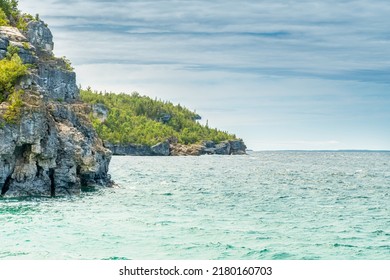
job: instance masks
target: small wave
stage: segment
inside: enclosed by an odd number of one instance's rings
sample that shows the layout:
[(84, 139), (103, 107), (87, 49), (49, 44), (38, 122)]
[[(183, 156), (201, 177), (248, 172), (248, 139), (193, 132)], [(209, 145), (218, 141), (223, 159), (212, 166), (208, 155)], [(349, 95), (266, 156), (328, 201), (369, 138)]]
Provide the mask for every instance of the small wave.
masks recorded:
[(259, 236), (261, 237), (256, 237), (256, 240), (267, 240), (271, 239), (271, 237), (265, 236)]
[(266, 248), (259, 250), (252, 250), (247, 253), (243, 256), (243, 259), (254, 257), (258, 258), (265, 257), (263, 256), (270, 252), (270, 250)]
[(165, 226), (176, 223), (172, 221), (160, 221), (153, 224), (156, 225), (161, 226)]
[(161, 195), (166, 196), (171, 196), (174, 194), (169, 192), (168, 193), (164, 193)]
[(29, 253), (23, 252), (8, 252), (10, 251), (6, 252), (0, 253), (0, 259), (4, 258), (15, 257), (24, 256), (29, 255)]
[(290, 254), (285, 252), (281, 252), (283, 253), (278, 253), (273, 255), (272, 258), (274, 260), (278, 260), (289, 259), (293, 258), (293, 255)]
[(130, 259), (125, 257), (113, 256), (111, 257), (101, 259), (104, 260), (132, 260)]
[(332, 247), (344, 247), (351, 248), (355, 248), (358, 246), (348, 244), (344, 244), (336, 243), (332, 245), (334, 246)]

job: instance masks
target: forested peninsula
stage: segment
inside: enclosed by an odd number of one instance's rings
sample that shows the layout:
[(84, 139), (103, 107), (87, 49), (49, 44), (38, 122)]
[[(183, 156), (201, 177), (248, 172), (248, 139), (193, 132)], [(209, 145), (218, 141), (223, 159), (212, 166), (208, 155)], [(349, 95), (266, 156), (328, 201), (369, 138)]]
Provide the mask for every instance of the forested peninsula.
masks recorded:
[(158, 155), (163, 156), (172, 155), (233, 154), (245, 154), (246, 145), (233, 134), (213, 128), (200, 124), (201, 116), (180, 105), (174, 105), (170, 102), (153, 99), (135, 92), (131, 94), (120, 94), (92, 91), (89, 87), (85, 90), (81, 89), (81, 99), (85, 102), (91, 104), (91, 110), (90, 119), (99, 136), (103, 139), (105, 146), (109, 147), (116, 155)]

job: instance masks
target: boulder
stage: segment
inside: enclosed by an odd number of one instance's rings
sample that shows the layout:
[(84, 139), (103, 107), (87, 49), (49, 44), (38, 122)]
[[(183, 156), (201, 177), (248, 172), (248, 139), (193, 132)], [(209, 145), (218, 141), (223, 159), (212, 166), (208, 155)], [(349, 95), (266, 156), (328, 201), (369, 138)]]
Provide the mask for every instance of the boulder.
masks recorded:
[(53, 36), (50, 30), (43, 21), (38, 21), (32, 20), (34, 21), (30, 21), (27, 25), (27, 31), (26, 33), (28, 41), (34, 45), (34, 46), (40, 50), (43, 50), (51, 53), (54, 49)]
[(229, 141), (230, 145), (230, 154), (235, 155), (241, 155), (246, 154), (246, 148), (247, 148), (245, 144), (242, 139), (238, 139), (240, 140), (233, 140)]
[(97, 118), (102, 122), (103, 122), (107, 119), (109, 111), (107, 107), (103, 104), (99, 103), (92, 105), (93, 116), (96, 118)]
[(159, 143), (151, 147), (152, 152), (156, 155), (159, 156), (169, 156), (170, 152), (170, 145), (168, 141), (164, 141), (164, 142)]
[(230, 143), (227, 141), (225, 141), (220, 143), (216, 145), (215, 146), (215, 154), (222, 155), (229, 155), (230, 153)]
[(27, 40), (25, 36), (17, 29), (19, 28), (8, 26), (0, 26), (0, 37), (6, 37), (9, 41), (22, 42), (27, 42)]
[(215, 143), (213, 141), (209, 141), (210, 140), (206, 141), (203, 141), (202, 144), (206, 149), (215, 148)]
[(6, 51), (9, 45), (9, 39), (7, 37), (3, 36), (1, 37), (0, 38), (0, 50), (2, 50)]
[(173, 156), (198, 156), (204, 154), (204, 150), (203, 152), (204, 147), (201, 145), (194, 144), (190, 145), (176, 144), (178, 143), (174, 144), (171, 144), (170, 147), (170, 155)]

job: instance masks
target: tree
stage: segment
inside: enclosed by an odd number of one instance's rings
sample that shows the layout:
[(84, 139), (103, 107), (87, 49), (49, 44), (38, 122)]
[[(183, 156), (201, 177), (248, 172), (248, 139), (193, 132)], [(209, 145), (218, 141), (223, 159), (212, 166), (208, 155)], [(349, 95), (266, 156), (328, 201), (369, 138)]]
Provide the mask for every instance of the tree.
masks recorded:
[(0, 10), (0, 26), (7, 26), (9, 25), (9, 21), (7, 16), (3, 10), (1, 8)]
[(0, 0), (0, 7), (3, 11), (9, 20), (10, 17), (15, 15), (15, 11), (16, 13), (18, 10), (18, 1), (16, 0)]

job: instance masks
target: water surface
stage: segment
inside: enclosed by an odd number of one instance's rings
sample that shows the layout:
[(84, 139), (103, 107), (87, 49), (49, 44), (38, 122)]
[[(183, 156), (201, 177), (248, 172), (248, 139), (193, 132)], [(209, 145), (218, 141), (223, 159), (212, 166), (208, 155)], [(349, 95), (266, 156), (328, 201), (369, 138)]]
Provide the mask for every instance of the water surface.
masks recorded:
[(0, 259), (390, 259), (390, 152), (259, 152), (244, 156), (158, 157), (113, 157), (110, 169), (113, 178), (120, 187), (83, 194), (79, 197), (47, 199), (32, 198), (22, 200), (0, 199)]

